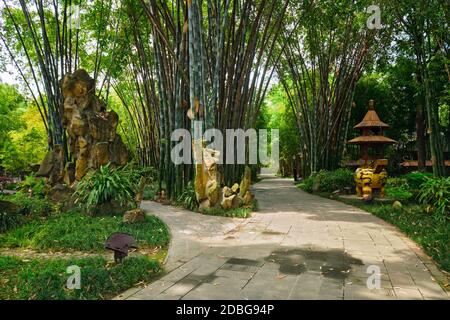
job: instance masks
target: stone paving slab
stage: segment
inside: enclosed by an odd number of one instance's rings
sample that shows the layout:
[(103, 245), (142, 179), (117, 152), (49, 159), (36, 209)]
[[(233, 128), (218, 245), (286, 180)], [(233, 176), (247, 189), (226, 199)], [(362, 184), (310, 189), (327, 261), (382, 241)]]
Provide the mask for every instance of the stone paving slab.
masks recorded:
[[(339, 202), (318, 197), (298, 190), (290, 180), (276, 178), (268, 174), (263, 180), (252, 187), (260, 204), (260, 210), (248, 219), (235, 219), (204, 215), (147, 201), (142, 204), (147, 213), (157, 215), (169, 225), (172, 238), (165, 266), (166, 274), (158, 280), (145, 287), (131, 289), (115, 298), (132, 300), (155, 299), (328, 299), (336, 300), (349, 299), (449, 299), (448, 293), (437, 283), (448, 282), (448, 276), (439, 270), (430, 258), (413, 242), (391, 225), (367, 212)], [(367, 284), (370, 275), (367, 269), (375, 267), (379, 272), (379, 287), (370, 289)]]

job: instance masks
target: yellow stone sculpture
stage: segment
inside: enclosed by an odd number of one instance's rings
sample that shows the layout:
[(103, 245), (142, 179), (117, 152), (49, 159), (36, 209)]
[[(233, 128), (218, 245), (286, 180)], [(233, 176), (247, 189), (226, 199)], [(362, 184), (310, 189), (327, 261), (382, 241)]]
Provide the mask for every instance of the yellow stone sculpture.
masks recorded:
[(356, 187), (357, 196), (361, 197), (366, 200), (371, 200), (376, 189), (379, 193), (379, 197), (383, 198), (385, 196), (384, 189), (387, 179), (387, 172), (385, 169), (388, 163), (388, 159), (383, 159), (382, 151), (384, 145), (396, 143), (396, 141), (384, 136), (382, 132), (390, 126), (382, 122), (376, 112), (374, 106), (374, 101), (370, 100), (369, 105), (369, 109), (362, 121), (353, 128), (361, 131), (361, 135), (347, 142), (350, 144), (360, 145), (361, 157), (357, 162), (358, 167), (354, 176)]

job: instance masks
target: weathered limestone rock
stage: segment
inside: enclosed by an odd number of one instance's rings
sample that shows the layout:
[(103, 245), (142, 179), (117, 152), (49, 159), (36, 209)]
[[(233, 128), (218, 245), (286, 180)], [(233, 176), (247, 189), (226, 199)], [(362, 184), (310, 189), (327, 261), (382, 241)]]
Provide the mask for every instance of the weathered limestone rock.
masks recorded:
[(137, 209), (130, 210), (126, 212), (125, 213), (123, 217), (123, 222), (126, 223), (134, 223), (141, 222), (145, 221), (145, 211), (139, 208)]
[(93, 156), (92, 158), (93, 162), (91, 165), (98, 168), (99, 167), (108, 164), (110, 161), (109, 143), (107, 142), (97, 142), (93, 147)]
[[(203, 143), (193, 141), (194, 155), (194, 159), (202, 158), (202, 164), (196, 164), (196, 174), (194, 184), (194, 188), (196, 193), (196, 197), (199, 204), (199, 208), (202, 209), (219, 206), (219, 205), (224, 209), (230, 209), (237, 208), (243, 205), (251, 205), (253, 201), (253, 197), (249, 191), (251, 180), (251, 171), (249, 167), (246, 167), (243, 179), (240, 184), (236, 183), (231, 187), (225, 186), (221, 189), (221, 184), (222, 180), (218, 169), (218, 165), (220, 157), (220, 152), (212, 149), (204, 148)], [(202, 149), (199, 152), (200, 145)]]
[(241, 197), (244, 197), (249, 189), (251, 184), (251, 171), (250, 167), (246, 166), (245, 168), (243, 180), (241, 182), (239, 189), (240, 189), (240, 193), (239, 193)]
[(240, 204), (240, 200), (238, 195), (232, 194), (234, 195), (232, 195), (228, 197), (223, 197), (221, 204), (222, 208), (225, 209), (231, 209), (238, 208)]
[(209, 181), (207, 185), (207, 190), (208, 200), (210, 204), (210, 206), (214, 207), (219, 201), (221, 193), (220, 187), (219, 183), (215, 180), (211, 181)]
[(202, 164), (196, 164), (196, 175), (194, 185), (195, 190), (198, 203), (201, 203), (208, 198), (210, 206), (214, 206), (219, 203), (220, 193), (220, 173), (219, 175), (217, 164), (219, 161), (220, 152), (212, 149), (204, 148), (202, 151)]
[(71, 185), (72, 182), (75, 181), (75, 164), (72, 162), (68, 162), (70, 163), (67, 163), (65, 168), (64, 170), (64, 174), (63, 181), (67, 186)]
[(318, 192), (320, 187), (320, 180), (321, 180), (320, 176), (319, 176), (314, 179), (312, 189), (314, 193)]
[(49, 183), (53, 185), (59, 183), (63, 182), (64, 174), (64, 151), (61, 145), (55, 145), (52, 151), (49, 151), (46, 155), (42, 163), (40, 168), (36, 174), (37, 177), (49, 177)]
[(237, 183), (235, 183), (231, 188), (232, 193), (235, 194), (238, 192), (239, 188), (239, 184)]
[(392, 206), (394, 209), (398, 209), (402, 208), (402, 206), (401, 202), (397, 201), (394, 201), (394, 204), (393, 202)]
[(243, 199), (244, 206), (251, 206), (253, 202), (254, 197), (251, 193), (250, 191), (247, 191), (244, 196)]
[(222, 188), (223, 195), (224, 197), (228, 197), (232, 195), (233, 193), (231, 189), (232, 188), (230, 188), (226, 186)]
[(47, 194), (47, 198), (54, 202), (61, 204), (64, 210), (67, 210), (72, 208), (75, 206), (73, 197), (72, 197), (74, 190), (66, 185), (60, 183), (55, 185), (49, 190)]
[(48, 177), (51, 185), (63, 182), (71, 186), (75, 181), (81, 180), (89, 169), (97, 169), (101, 166), (110, 163), (116, 166), (123, 166), (129, 161), (129, 153), (116, 131), (119, 121), (118, 115), (113, 111), (106, 111), (106, 106), (100, 98), (95, 95), (95, 82), (85, 70), (80, 69), (71, 74), (67, 74), (60, 82), (64, 100), (62, 122), (68, 136), (68, 145), (70, 153), (74, 160), (73, 165), (64, 167), (64, 151), (61, 146), (54, 146), (54, 150), (47, 154), (37, 175)]
[(12, 202), (4, 200), (0, 200), (0, 213), (15, 214), (19, 214), (21, 210), (21, 207), (18, 205)]
[(207, 199), (203, 200), (199, 205), (199, 208), (200, 210), (210, 208), (211, 206), (210, 201)]

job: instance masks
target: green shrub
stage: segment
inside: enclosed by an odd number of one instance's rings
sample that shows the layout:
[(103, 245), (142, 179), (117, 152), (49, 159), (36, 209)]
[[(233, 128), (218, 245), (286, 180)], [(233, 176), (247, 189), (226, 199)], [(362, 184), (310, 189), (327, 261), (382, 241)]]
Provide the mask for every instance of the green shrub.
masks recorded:
[(143, 199), (146, 200), (155, 200), (156, 195), (157, 197), (158, 190), (159, 188), (157, 183), (150, 183), (145, 186), (143, 194)]
[(7, 183), (6, 185), (5, 183), (4, 189), (9, 190), (16, 190), (18, 188), (18, 184), (16, 183)]
[(59, 205), (56, 204), (46, 199), (37, 197), (30, 197), (27, 195), (22, 193), (18, 193), (9, 197), (10, 201), (11, 201), (18, 205), (22, 208), (22, 214), (26, 215), (37, 216), (46, 217), (44, 216), (49, 216), (59, 211)]
[(409, 190), (409, 186), (408, 181), (406, 178), (402, 177), (397, 177), (393, 178), (388, 178), (387, 180), (386, 187), (407, 187)]
[(319, 186), (319, 190), (325, 192), (332, 192), (337, 190), (341, 190), (345, 188), (353, 188), (354, 184), (354, 172), (350, 170), (341, 168), (334, 171), (322, 171), (318, 174), (321, 177)]
[(179, 206), (181, 206), (187, 209), (192, 211), (196, 211), (198, 207), (198, 203), (196, 197), (194, 186), (192, 182), (189, 182), (189, 183), (183, 191), (178, 197), (176, 203)]
[(139, 247), (153, 246), (166, 246), (169, 241), (169, 233), (166, 225), (161, 220), (154, 216), (146, 216), (145, 221), (140, 223), (130, 224), (122, 223), (122, 216), (116, 216), (94, 217), (77, 212), (70, 212), (46, 218), (35, 219), (19, 227), (0, 235), (0, 247), (23, 247), (41, 250), (70, 250), (93, 251), (103, 250), (105, 241), (112, 233), (119, 232), (131, 234), (138, 242)]
[(297, 186), (299, 188), (306, 192), (311, 193), (313, 192), (314, 176), (312, 175), (302, 180)]
[(75, 203), (77, 203), (88, 212), (94, 212), (99, 205), (110, 203), (113, 201), (117, 203), (121, 206), (131, 206), (135, 204), (136, 187), (139, 181), (135, 172), (132, 171), (127, 168), (113, 169), (110, 164), (103, 166), (101, 166), (99, 170), (88, 172), (78, 184), (74, 193), (75, 199)]
[(32, 192), (33, 197), (36, 197), (41, 198), (45, 197), (46, 185), (45, 180), (42, 178), (37, 178), (33, 175), (30, 175), (25, 177), (23, 181), (19, 183), (18, 189), (21, 193), (28, 194), (30, 189)]
[[(125, 259), (122, 264), (109, 264), (104, 257), (91, 257), (71, 259), (60, 259), (24, 260), (13, 257), (0, 256), (0, 283), (0, 299), (62, 300), (71, 299), (109, 299), (127, 289), (136, 285), (140, 282), (147, 282), (156, 276), (161, 270), (159, 261), (146, 257), (130, 257)], [(65, 272), (70, 265), (77, 265), (81, 271), (81, 289), (68, 290), (66, 285), (69, 274)]]
[(341, 190), (345, 188), (354, 188), (354, 172), (347, 169), (341, 168), (334, 171), (330, 171), (322, 170), (317, 173), (312, 175), (301, 182), (298, 187), (308, 192), (313, 192), (314, 185), (318, 185), (318, 192), (333, 192), (337, 190)]
[(431, 212), (433, 212), (436, 219), (444, 222), (450, 218), (450, 177), (445, 178), (426, 178), (425, 182), (422, 183), (420, 187), (419, 197), (419, 201), (423, 204), (427, 205)]
[(55, 213), (59, 212), (59, 205), (52, 202), (44, 198), (34, 197), (29, 197), (28, 195), (19, 192), (13, 195), (9, 195), (5, 196), (0, 195), (0, 200), (4, 200), (12, 202), (20, 207), (20, 214), (26, 216), (31, 216), (31, 218), (38, 217), (42, 217), (49, 216)]
[(403, 177), (407, 182), (409, 186), (412, 190), (419, 190), (421, 186), (421, 184), (425, 182), (427, 178), (431, 178), (434, 176), (430, 173), (422, 172), (412, 172), (403, 176)]
[(413, 194), (412, 194), (407, 186), (386, 186), (385, 189), (386, 196), (389, 198), (400, 201), (408, 201), (412, 198)]

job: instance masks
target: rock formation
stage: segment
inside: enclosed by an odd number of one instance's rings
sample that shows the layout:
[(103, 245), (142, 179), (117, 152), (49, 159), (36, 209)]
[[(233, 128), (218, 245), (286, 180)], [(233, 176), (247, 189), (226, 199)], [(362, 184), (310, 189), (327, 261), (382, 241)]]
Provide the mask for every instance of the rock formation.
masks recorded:
[(85, 70), (79, 69), (73, 73), (65, 75), (60, 83), (64, 100), (62, 121), (68, 137), (68, 148), (73, 160), (64, 166), (64, 150), (60, 145), (56, 145), (46, 156), (37, 175), (48, 177), (50, 184), (64, 183), (70, 185), (82, 179), (89, 169), (96, 169), (108, 163), (119, 166), (125, 165), (129, 159), (129, 154), (121, 138), (116, 132), (119, 119), (117, 114), (113, 111), (106, 111), (106, 105), (95, 93), (95, 83)]
[(245, 168), (244, 177), (240, 184), (235, 183), (231, 188), (227, 186), (221, 187), (222, 183), (222, 178), (218, 166), (220, 152), (217, 150), (202, 148), (202, 164), (196, 164), (196, 173), (194, 185), (199, 208), (202, 209), (221, 206), (224, 209), (231, 209), (243, 206), (251, 206), (254, 198), (249, 190), (251, 181), (251, 171), (249, 167)]

